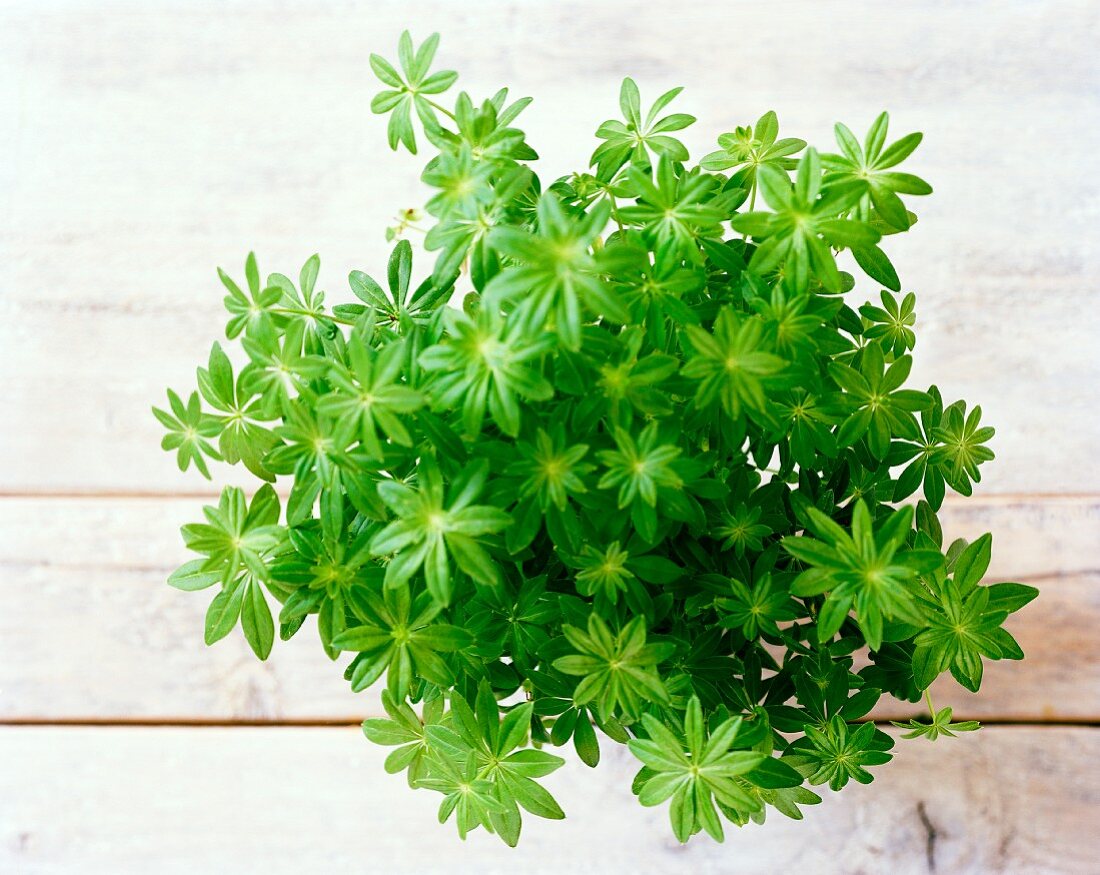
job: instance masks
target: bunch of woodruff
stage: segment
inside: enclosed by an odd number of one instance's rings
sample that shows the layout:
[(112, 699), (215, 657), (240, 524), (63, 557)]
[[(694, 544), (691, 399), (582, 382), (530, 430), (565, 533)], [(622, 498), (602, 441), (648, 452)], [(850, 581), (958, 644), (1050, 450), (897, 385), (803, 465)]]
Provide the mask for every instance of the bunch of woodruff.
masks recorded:
[[(279, 273), (262, 278), (250, 254), (242, 287), (222, 272), (230, 318), (225, 335), (244, 349), (239, 371), (217, 343), (187, 402), (170, 391), (164, 446), (209, 477), (206, 459), (242, 464), (263, 483), (250, 497), (233, 487), (182, 535), (197, 557), (173, 574), (169, 583), (186, 590), (215, 588), (204, 631), (210, 644), (240, 627), (259, 658), (309, 623), (357, 693), (379, 683), (386, 717), (364, 722), (367, 738), (394, 747), (385, 768), (444, 796), (439, 818), (455, 817), (460, 835), (481, 826), (515, 845), (523, 811), (551, 819), (565, 815), (540, 780), (565, 762), (547, 750), (571, 742), (582, 762), (594, 767), (607, 740), (625, 744), (642, 765), (632, 786), (643, 806), (667, 803), (677, 839), (763, 818), (769, 806), (792, 818), (820, 798), (805, 785), (839, 788), (889, 760), (892, 737), (865, 719), (883, 694), (914, 703), (944, 671), (976, 691), (985, 661), (1023, 656), (1001, 623), (1036, 594), (1021, 584), (979, 585), (989, 561), (990, 536), (944, 547), (937, 515), (947, 487), (969, 496), (993, 433), (961, 400), (945, 406), (937, 389), (908, 389), (915, 307), (880, 244), (916, 221), (900, 197), (931, 193), (924, 180), (894, 168), (919, 145), (920, 133), (889, 142), (884, 112), (861, 141), (839, 123), (835, 155), (780, 136), (774, 112), (718, 138), (718, 149), (694, 164), (676, 134), (695, 119), (665, 110), (681, 89), (668, 90), (643, 114), (637, 86), (627, 78), (619, 94), (622, 118), (602, 123), (590, 169), (543, 185), (528, 163), (538, 157), (513, 122), (530, 100), (508, 101), (506, 89), (479, 103), (461, 92), (450, 110), (438, 102), (457, 74), (430, 71), (437, 37), (416, 48), (406, 33), (399, 44), (399, 68), (374, 55), (370, 65), (385, 87), (371, 106), (389, 117), (389, 144), (416, 152), (416, 125), (435, 149), (422, 177), (431, 190), (424, 247), (436, 257), (431, 274), (414, 280), (410, 243), (395, 245), (384, 285), (358, 270), (348, 278), (356, 301), (326, 309), (314, 255), (295, 281)], [(931, 722), (910, 727), (928, 737), (976, 728), (933, 708)], [(851, 265), (882, 294), (855, 309), (847, 302), (858, 280), (839, 265)], [(391, 239), (418, 228), (418, 211), (405, 211)]]

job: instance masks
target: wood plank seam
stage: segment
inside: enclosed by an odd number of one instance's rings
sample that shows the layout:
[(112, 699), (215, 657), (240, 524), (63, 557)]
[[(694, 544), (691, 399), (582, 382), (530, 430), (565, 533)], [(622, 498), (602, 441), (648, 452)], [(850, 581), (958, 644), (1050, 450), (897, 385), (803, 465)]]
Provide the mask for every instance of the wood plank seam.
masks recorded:
[[(204, 729), (216, 728), (358, 728), (364, 720), (387, 716), (378, 708), (368, 708), (359, 720), (314, 718), (237, 718), (229, 719), (207, 718), (173, 718), (169, 719), (113, 717), (105, 718), (0, 718), (0, 727), (76, 727), (115, 728), (168, 727)], [(980, 719), (982, 726), (1033, 728), (1100, 728), (1100, 719), (1067, 717), (1062, 716), (1048, 720), (994, 717)], [(893, 726), (892, 720), (859, 718), (848, 722), (855, 723), (871, 722), (882, 727)], [(913, 703), (913, 716), (919, 719), (927, 715), (921, 704)]]
[[(79, 500), (177, 500), (184, 499), (217, 500), (221, 491), (125, 490), (25, 490), (0, 488), (0, 500), (34, 499)], [(1023, 491), (1019, 492), (993, 493), (968, 497), (950, 495), (945, 498), (945, 504), (963, 504), (967, 506), (990, 505), (1007, 505), (1030, 502), (1067, 502), (1100, 500), (1100, 491), (1082, 490), (1084, 491), (1043, 492)], [(284, 498), (288, 491), (278, 493)]]
[[(281, 645), (277, 657), (260, 664), (238, 635), (208, 650), (200, 642), (207, 597), (178, 593), (163, 583), (169, 571), (188, 556), (179, 541), (178, 526), (198, 513), (193, 498), (129, 501), (29, 499), (0, 500), (0, 576), (35, 596), (23, 612), (0, 623), (0, 719), (49, 723), (56, 721), (189, 723), (193, 721), (315, 722), (319, 725), (348, 724), (380, 711), (376, 696), (354, 697), (341, 678), (341, 669), (325, 659), (308, 631)], [(1028, 656), (1024, 663), (990, 664), (981, 694), (966, 694), (949, 681), (933, 692), (937, 705), (953, 707), (960, 719), (1019, 721), (1036, 725), (1100, 721), (1100, 655), (1093, 646), (1095, 624), (1100, 621), (1100, 577), (1094, 550), (1100, 528), (1100, 501), (1085, 499), (1007, 503), (982, 497), (946, 503), (945, 534), (973, 536), (986, 530), (995, 532), (994, 555), (987, 580), (1032, 580), (1044, 593), (1011, 627)], [(904, 720), (923, 712), (919, 705), (890, 701), (871, 714), (872, 718)], [(34, 631), (42, 624), (27, 616), (56, 624), (66, 641), (60, 651)], [(94, 684), (77, 683), (83, 654), (93, 654), (101, 673)], [(1068, 647), (1081, 652), (1081, 661), (1070, 670), (1063, 658)], [(91, 625), (82, 619), (91, 611), (103, 620)], [(58, 537), (69, 537), (66, 550), (57, 551)], [(1059, 628), (1058, 640), (1050, 638), (1049, 628)]]

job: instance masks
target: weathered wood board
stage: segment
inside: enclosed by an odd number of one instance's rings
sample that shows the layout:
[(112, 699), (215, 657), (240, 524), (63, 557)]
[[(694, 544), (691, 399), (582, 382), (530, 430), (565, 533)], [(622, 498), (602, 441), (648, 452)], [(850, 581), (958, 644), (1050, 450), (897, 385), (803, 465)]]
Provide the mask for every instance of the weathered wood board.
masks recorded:
[(638, 873), (739, 873), (804, 872), (979, 875), (1083, 875), (1094, 872), (1100, 849), (1100, 796), (1096, 784), (1100, 733), (1082, 728), (994, 728), (954, 740), (898, 742), (894, 761), (877, 769), (878, 780), (868, 786), (855, 785), (806, 810), (802, 823), (776, 816), (764, 825), (730, 829), (721, 846), (703, 835), (681, 847), (670, 834), (666, 807), (644, 809), (628, 790), (638, 764), (627, 751), (609, 752), (594, 775), (574, 759), (544, 782), (568, 814), (565, 822), (526, 817), (518, 850), (511, 850), (481, 831), (460, 842), (452, 824), (436, 824), (437, 793), (410, 790), (402, 777), (383, 773), (384, 749), (369, 744), (356, 729), (244, 728), (6, 728), (0, 730), (0, 871), (32, 875), (79, 871), (85, 875), (133, 875), (207, 872), (278, 873), (382, 871), (388, 873)]
[[(0, 722), (102, 722), (105, 726), (0, 726), (0, 874), (378, 871), (386, 872), (767, 873), (786, 870), (856, 873), (1094, 873), (1100, 856), (1100, 647), (1100, 466), (1096, 462), (1100, 262), (1097, 258), (1100, 6), (1091, 0), (703, 1), (667, 8), (615, 0), (294, 2), (0, 1), (0, 386), (0, 594)], [(978, 697), (945, 683), (935, 700), (981, 720), (1091, 724), (1087, 726), (996, 726), (957, 740), (907, 743), (872, 787), (852, 787), (795, 822), (780, 820), (682, 849), (669, 836), (666, 811), (640, 809), (627, 789), (636, 763), (618, 749), (593, 777), (574, 761), (547, 781), (570, 815), (564, 824), (529, 819), (518, 852), (480, 834), (464, 844), (434, 822), (436, 797), (382, 773), (383, 755), (352, 727), (116, 727), (121, 722), (354, 722), (378, 709), (373, 695), (353, 696), (306, 630), (260, 665), (237, 633), (210, 650), (200, 640), (207, 594), (175, 593), (162, 581), (185, 556), (176, 531), (221, 484), (243, 479), (223, 466), (214, 485), (177, 472), (148, 409), (169, 385), (184, 391), (224, 324), (215, 264), (239, 276), (246, 251), (255, 248), (263, 270), (291, 273), (317, 250), (330, 303), (349, 299), (344, 278), (352, 267), (382, 275), (388, 248), (381, 233), (397, 210), (422, 203), (421, 158), (388, 152), (383, 121), (370, 115), (369, 52), (391, 53), (402, 28), (444, 36), (439, 58), (477, 99), (506, 84), (537, 99), (523, 118), (545, 179), (584, 166), (599, 122), (615, 114), (620, 77), (634, 75), (647, 101), (669, 86), (688, 85), (677, 106), (700, 117), (684, 138), (698, 157), (719, 134), (775, 108), (784, 131), (828, 148), (836, 119), (862, 131), (882, 108), (892, 111), (893, 133), (926, 132), (911, 168), (935, 185), (913, 233), (887, 242), (905, 284), (919, 296), (915, 381), (939, 383), (946, 397), (978, 402), (998, 432), (978, 500), (947, 505), (947, 536), (995, 533), (992, 578), (1028, 580), (1044, 592), (1010, 623), (1029, 660), (990, 666)], [(908, 706), (875, 711), (881, 720), (911, 712)], [(875, 297), (878, 288), (862, 281), (853, 297)]]
[[(1100, 491), (1100, 465), (1087, 465), (1100, 423), (1095, 399), (1100, 357), (1085, 354), (1100, 333), (1099, 270), (1089, 231), (1096, 219), (1095, 152), (1100, 82), (1094, 51), (1100, 29), (1096, 4), (1071, 0), (946, 3), (702, 2), (667, 10), (615, 2), (486, 0), (473, 6), (441, 0), (418, 3), (225, 3), (202, 0), (173, 4), (17, 1), (0, 8), (0, 112), (11, 121), (0, 134), (0, 256), (6, 271), (0, 302), (0, 373), (17, 375), (3, 392), (18, 414), (0, 429), (0, 491), (177, 491), (196, 488), (158, 448), (160, 428), (147, 411), (168, 384), (184, 390), (224, 324), (215, 264), (239, 276), (246, 251), (256, 248), (262, 269), (293, 273), (314, 250), (322, 253), (322, 283), (335, 301), (349, 299), (344, 278), (352, 267), (383, 274), (387, 248), (381, 232), (398, 209), (423, 203), (419, 158), (389, 153), (382, 122), (367, 109), (376, 87), (366, 62), (369, 51), (392, 53), (400, 29), (444, 34), (439, 63), (460, 70), (462, 85), (481, 98), (505, 83), (538, 99), (523, 117), (548, 177), (585, 166), (599, 122), (616, 113), (620, 78), (635, 75), (647, 100), (672, 84), (689, 86), (678, 103), (701, 119), (685, 136), (696, 157), (710, 149), (715, 136), (775, 108), (785, 130), (830, 148), (832, 122), (842, 119), (861, 132), (883, 107), (893, 111), (895, 134), (921, 128), (927, 138), (911, 163), (936, 187), (913, 233), (888, 243), (907, 288), (919, 293), (915, 381), (937, 381), (948, 398), (980, 403), (998, 433), (987, 489), (1000, 493)], [(857, 297), (877, 296), (877, 287), (864, 282)]]
[[(0, 499), (0, 578), (15, 586), (17, 609), (0, 613), (0, 719), (11, 720), (357, 720), (379, 709), (375, 693), (352, 695), (338, 668), (322, 652), (310, 626), (289, 642), (279, 642), (267, 663), (257, 662), (238, 631), (209, 649), (202, 642), (203, 617), (211, 593), (182, 593), (164, 585), (168, 572), (188, 557), (178, 539), (178, 525), (200, 516), (201, 499), (10, 499)], [(937, 703), (954, 705), (961, 714), (987, 719), (1083, 721), (1100, 719), (1100, 651), (1093, 645), (1100, 622), (1100, 571), (1090, 550), (1100, 541), (1100, 499), (1013, 501), (995, 498), (948, 502), (944, 512), (945, 535), (973, 538), (988, 530), (995, 534), (990, 579), (1023, 579), (1040, 587), (1043, 595), (1008, 622), (1029, 657), (1022, 663), (990, 663), (981, 693), (971, 695), (948, 678), (935, 689)], [(921, 710), (912, 705), (883, 703), (876, 717), (897, 717)]]

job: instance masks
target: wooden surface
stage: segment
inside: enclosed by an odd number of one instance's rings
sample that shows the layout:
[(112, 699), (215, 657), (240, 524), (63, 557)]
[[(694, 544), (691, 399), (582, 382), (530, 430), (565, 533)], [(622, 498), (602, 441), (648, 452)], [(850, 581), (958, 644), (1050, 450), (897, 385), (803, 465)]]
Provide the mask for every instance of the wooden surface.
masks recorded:
[[(295, 872), (690, 872), (1091, 873), (1100, 857), (1100, 638), (1100, 405), (1100, 263), (1097, 259), (1100, 7), (1089, 0), (799, 0), (642, 5), (621, 0), (370, 1), (8, 0), (0, 3), (0, 338), (0, 595), (0, 863), (0, 873)], [(383, 122), (370, 115), (369, 51), (390, 53), (402, 28), (444, 35), (439, 58), (477, 98), (505, 83), (537, 100), (523, 117), (546, 177), (583, 166), (598, 122), (614, 114), (620, 77), (634, 75), (647, 101), (668, 86), (688, 86), (677, 106), (701, 119), (684, 137), (696, 157), (721, 133), (775, 108), (784, 131), (828, 148), (834, 120), (862, 130), (883, 107), (892, 111), (893, 133), (926, 132), (912, 167), (936, 187), (913, 232), (888, 244), (906, 286), (919, 294), (915, 377), (981, 406), (999, 433), (976, 500), (948, 502), (943, 523), (949, 537), (995, 533), (991, 577), (1036, 583), (1043, 595), (1011, 621), (1029, 660), (993, 665), (978, 697), (945, 684), (936, 700), (997, 726), (958, 740), (904, 743), (873, 786), (851, 788), (806, 815), (680, 849), (669, 836), (664, 812), (639, 808), (627, 790), (634, 764), (620, 751), (591, 776), (575, 762), (548, 781), (570, 815), (565, 823), (529, 822), (518, 852), (476, 835), (464, 846), (433, 818), (437, 799), (381, 772), (382, 753), (347, 726), (378, 708), (373, 695), (353, 696), (307, 632), (258, 664), (237, 634), (207, 650), (200, 639), (207, 594), (176, 593), (162, 580), (184, 557), (177, 526), (196, 517), (215, 487), (176, 471), (148, 409), (169, 385), (184, 390), (224, 323), (214, 265), (239, 275), (246, 251), (255, 248), (263, 271), (293, 272), (317, 250), (330, 302), (348, 299), (343, 278), (352, 267), (384, 273), (383, 229), (397, 210), (423, 202), (418, 159), (386, 150)], [(896, 704), (875, 713), (880, 720), (910, 713)]]
[(982, 2), (715, 2), (676, 4), (675, 15), (621, 0), (610, 2), (296, 2), (40, 2), (9, 2), (0, 24), (0, 92), (4, 114), (4, 290), (0, 298), (0, 372), (21, 374), (5, 389), (21, 420), (0, 432), (0, 472), (0, 489), (15, 491), (172, 491), (188, 488), (158, 447), (160, 428), (147, 411), (166, 385), (187, 386), (224, 321), (215, 264), (239, 276), (246, 252), (254, 247), (262, 270), (294, 273), (315, 250), (322, 256), (321, 283), (333, 300), (347, 300), (347, 271), (385, 272), (383, 229), (398, 209), (423, 203), (419, 158), (387, 151), (383, 122), (368, 112), (375, 85), (365, 61), (370, 50), (391, 54), (401, 28), (444, 34), (438, 61), (461, 72), (460, 83), (480, 97), (504, 83), (538, 99), (522, 118), (548, 175), (581, 168), (592, 151), (597, 124), (617, 112), (618, 81), (628, 72), (637, 77), (647, 101), (671, 84), (688, 86), (676, 105), (701, 119), (684, 136), (696, 157), (711, 149), (715, 136), (774, 107), (784, 130), (829, 149), (837, 119), (862, 132), (881, 109), (891, 109), (895, 135), (923, 129), (926, 139), (910, 163), (937, 191), (913, 204), (921, 219), (913, 232), (887, 242), (904, 283), (919, 294), (915, 381), (938, 381), (948, 398), (979, 402), (999, 431), (986, 493), (1100, 491), (1100, 466), (1084, 467), (1100, 427), (1100, 356), (1083, 354), (1100, 333), (1100, 268), (1092, 242), (1100, 201), (1095, 166), (1098, 16), (1096, 3), (989, 0)]
[[(801, 823), (772, 814), (763, 826), (730, 827), (724, 845), (702, 836), (681, 847), (669, 834), (666, 808), (642, 809), (628, 790), (639, 764), (620, 749), (601, 764), (597, 775), (575, 760), (544, 781), (566, 810), (565, 822), (525, 818), (519, 849), (509, 850), (494, 837), (474, 832), (464, 844), (434, 820), (439, 794), (409, 790), (402, 777), (383, 773), (383, 750), (366, 744), (356, 728), (179, 729), (0, 727), (0, 824), (0, 869), (27, 875), (60, 872), (111, 875), (123, 871), (168, 873), (223, 872), (287, 873), (315, 872), (454, 873), (630, 873), (639, 875), (810, 872), (971, 875), (1096, 872), (1092, 835), (1100, 814), (1100, 790), (1082, 765), (1100, 759), (1100, 733), (1082, 728), (995, 728), (947, 743), (904, 745), (871, 786), (852, 786), (807, 809)], [(54, 767), (45, 776), (37, 766), (46, 760)]]
[[(0, 612), (0, 720), (358, 721), (379, 711), (377, 692), (352, 695), (339, 669), (323, 654), (311, 625), (289, 642), (278, 642), (267, 663), (256, 661), (239, 631), (210, 649), (202, 645), (203, 617), (212, 592), (182, 593), (163, 585), (168, 572), (188, 557), (179, 541), (178, 526), (199, 517), (202, 498), (0, 499), (0, 575), (22, 580), (36, 594), (16, 611)], [(1041, 587), (1043, 596), (1007, 624), (1029, 656), (1024, 663), (1004, 662), (989, 665), (980, 694), (971, 694), (948, 679), (936, 686), (936, 700), (975, 718), (1040, 721), (1090, 721), (1100, 715), (1100, 649), (1093, 646), (1100, 623), (1100, 563), (1092, 553), (1100, 533), (1100, 498), (1025, 499), (949, 500), (942, 521), (947, 539), (995, 532), (989, 579), (1019, 579)], [(906, 703), (882, 703), (876, 717), (895, 718), (922, 710)]]

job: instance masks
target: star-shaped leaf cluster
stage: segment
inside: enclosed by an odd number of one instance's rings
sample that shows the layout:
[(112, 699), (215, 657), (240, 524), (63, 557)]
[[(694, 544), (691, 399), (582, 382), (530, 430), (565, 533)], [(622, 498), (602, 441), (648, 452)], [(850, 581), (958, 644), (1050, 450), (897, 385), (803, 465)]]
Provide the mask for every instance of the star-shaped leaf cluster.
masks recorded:
[(672, 645), (647, 643), (644, 619), (639, 616), (615, 633), (600, 616), (594, 613), (589, 618), (586, 629), (564, 624), (562, 631), (575, 653), (557, 658), (553, 664), (555, 669), (565, 674), (581, 678), (573, 694), (573, 701), (579, 705), (594, 703), (601, 718), (607, 721), (619, 707), (629, 717), (638, 719), (646, 702), (667, 702), (668, 694), (655, 667), (671, 654)]
[(417, 468), (417, 488), (395, 481), (378, 483), (378, 494), (397, 517), (372, 537), (369, 548), (374, 555), (388, 557), (384, 582), (388, 589), (401, 589), (422, 567), (427, 590), (439, 604), (449, 604), (453, 589), (452, 563), (479, 583), (491, 586), (499, 581), (499, 571), (480, 539), (500, 532), (511, 523), (511, 517), (495, 506), (473, 504), (484, 489), (489, 474), (486, 465), (472, 466), (446, 489), (437, 461), (430, 455), (425, 455)]
[(417, 150), (413, 120), (414, 112), (427, 132), (438, 128), (437, 106), (429, 97), (447, 91), (457, 78), (457, 72), (446, 70), (431, 73), (430, 69), (438, 46), (439, 34), (432, 34), (419, 47), (415, 47), (409, 32), (405, 31), (401, 35), (398, 46), (399, 70), (379, 55), (371, 53), (369, 61), (372, 71), (387, 88), (376, 95), (371, 102), (371, 111), (378, 114), (389, 114), (387, 133), (390, 148), (396, 150), (399, 144), (405, 146), (411, 154), (416, 154)]
[(622, 82), (619, 101), (624, 120), (609, 120), (602, 123), (595, 135), (604, 141), (593, 154), (589, 164), (597, 168), (597, 177), (609, 181), (619, 169), (629, 162), (635, 165), (644, 165), (649, 162), (651, 153), (676, 161), (685, 161), (689, 156), (686, 147), (677, 139), (668, 135), (692, 125), (696, 118), (685, 113), (672, 113), (661, 117), (662, 111), (681, 93), (682, 87), (670, 89), (657, 98), (643, 118), (641, 110), (640, 92), (635, 82), (629, 77)]

